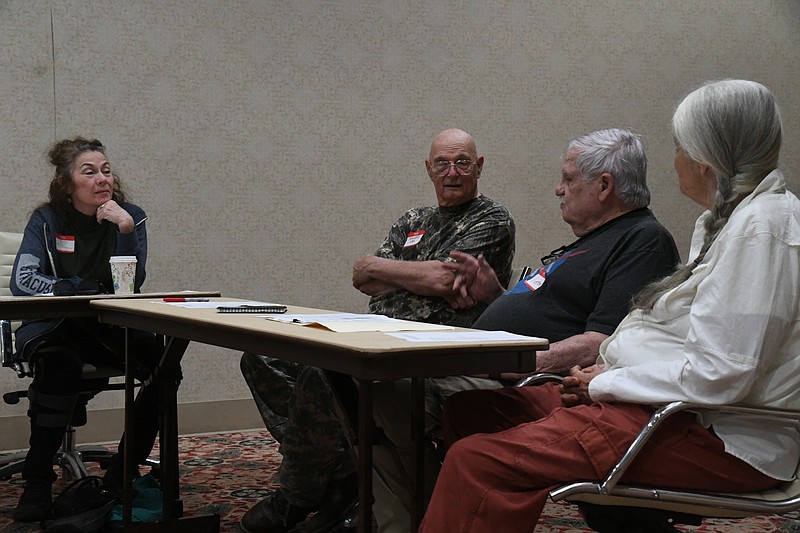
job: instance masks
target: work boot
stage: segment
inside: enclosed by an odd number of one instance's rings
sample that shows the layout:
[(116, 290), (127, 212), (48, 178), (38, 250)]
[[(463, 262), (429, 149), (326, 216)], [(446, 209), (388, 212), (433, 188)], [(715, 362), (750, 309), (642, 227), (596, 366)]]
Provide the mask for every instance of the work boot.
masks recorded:
[(52, 518), (52, 494), (51, 496), (52, 483), (46, 480), (38, 479), (29, 479), (26, 483), (23, 493), (13, 514), (14, 520), (20, 522), (32, 522), (46, 520)]
[(303, 520), (316, 509), (308, 507), (300, 507), (293, 505), (286, 500), (280, 489), (276, 489), (265, 498), (252, 507), (240, 520), (240, 530), (245, 533), (286, 533)]
[(308, 520), (291, 532), (293, 533), (329, 533), (333, 531), (339, 531), (345, 520), (357, 505), (358, 487), (356, 474), (354, 473), (343, 478), (332, 481), (329, 485), (325, 496), (320, 504), (317, 512)]

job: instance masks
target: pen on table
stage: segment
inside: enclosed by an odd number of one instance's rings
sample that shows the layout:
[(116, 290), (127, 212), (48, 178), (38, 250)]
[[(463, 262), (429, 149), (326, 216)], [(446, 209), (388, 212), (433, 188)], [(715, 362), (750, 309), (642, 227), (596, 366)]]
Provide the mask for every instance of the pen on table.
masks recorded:
[(211, 301), (207, 298), (197, 298), (185, 297), (187, 298), (181, 297), (166, 297), (162, 299), (165, 302), (206, 302)]

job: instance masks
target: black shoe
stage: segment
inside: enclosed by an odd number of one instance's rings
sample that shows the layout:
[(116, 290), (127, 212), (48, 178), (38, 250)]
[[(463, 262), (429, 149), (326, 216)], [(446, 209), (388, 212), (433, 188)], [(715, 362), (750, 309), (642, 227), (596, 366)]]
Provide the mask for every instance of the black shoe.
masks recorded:
[(46, 520), (52, 518), (52, 497), (51, 493), (52, 483), (48, 481), (40, 479), (28, 479), (25, 485), (24, 491), (13, 514), (14, 520), (20, 522), (30, 522)]
[[(109, 487), (116, 489), (121, 493), (123, 489), (124, 481), (124, 467), (121, 455), (117, 452), (111, 459), (103, 477), (103, 484)], [(134, 480), (140, 477), (140, 473), (137, 467), (133, 474), (133, 478)]]
[(357, 506), (358, 488), (356, 474), (352, 474), (344, 478), (332, 481), (315, 515), (291, 532), (296, 533), (319, 533), (344, 530), (341, 526), (350, 513)]
[(303, 520), (316, 509), (312, 508), (294, 506), (286, 500), (280, 489), (276, 489), (244, 514), (240, 521), (240, 529), (245, 533), (286, 533)]

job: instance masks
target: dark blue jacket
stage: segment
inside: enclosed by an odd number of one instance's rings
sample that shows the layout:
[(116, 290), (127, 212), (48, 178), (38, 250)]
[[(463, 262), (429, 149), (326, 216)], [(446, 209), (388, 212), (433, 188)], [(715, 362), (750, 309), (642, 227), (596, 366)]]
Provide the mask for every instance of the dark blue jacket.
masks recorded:
[[(66, 234), (65, 223), (48, 205), (36, 210), (32, 215), (25, 228), (22, 242), (15, 261), (10, 282), (10, 290), (14, 296), (28, 296), (51, 293), (54, 281), (65, 276), (61, 268), (59, 254), (56, 250), (56, 234)], [(145, 223), (147, 217), (144, 211), (136, 205), (127, 203), (120, 205), (133, 217), (135, 228), (133, 232), (126, 234), (117, 232), (115, 255), (128, 255), (137, 257), (135, 283), (135, 292), (139, 292), (146, 276), (147, 238)], [(63, 319), (35, 319), (26, 321), (16, 330), (16, 345), (18, 354), (23, 354), (25, 346), (31, 341), (43, 337), (56, 328)]]

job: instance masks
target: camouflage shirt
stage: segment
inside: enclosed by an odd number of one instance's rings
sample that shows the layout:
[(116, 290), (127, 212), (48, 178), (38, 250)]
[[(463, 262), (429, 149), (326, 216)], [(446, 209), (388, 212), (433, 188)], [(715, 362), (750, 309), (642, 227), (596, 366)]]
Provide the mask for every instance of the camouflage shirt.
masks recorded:
[[(392, 226), (384, 242), (376, 252), (376, 256), (397, 260), (410, 261), (446, 260), (453, 249), (476, 256), (482, 253), (497, 274), (500, 281), (505, 287), (510, 276), (514, 254), (515, 230), (514, 221), (507, 209), (485, 196), (480, 196), (468, 202), (454, 207), (420, 207), (409, 210)], [(469, 327), (486, 308), (483, 304), (465, 310), (453, 310), (443, 298), (417, 295), (406, 290), (401, 289), (385, 295), (372, 297), (369, 304), (370, 312), (396, 318)]]

